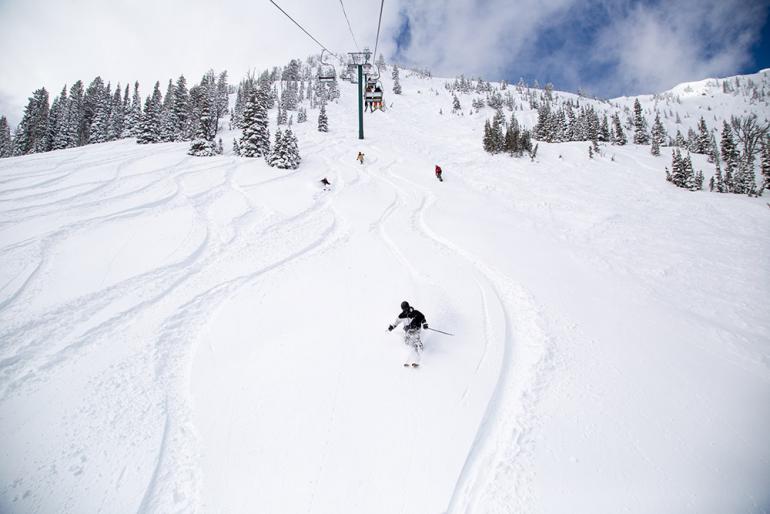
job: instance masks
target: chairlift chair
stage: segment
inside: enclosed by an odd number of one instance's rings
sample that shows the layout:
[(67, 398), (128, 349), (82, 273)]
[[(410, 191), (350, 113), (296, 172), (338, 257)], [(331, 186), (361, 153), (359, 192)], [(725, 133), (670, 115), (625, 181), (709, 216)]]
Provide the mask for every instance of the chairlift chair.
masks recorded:
[(336, 78), (336, 71), (333, 65), (328, 63), (323, 60), (323, 55), (326, 50), (324, 49), (321, 54), (320, 62), (318, 70), (317, 79), (321, 82), (333, 82)]
[(379, 70), (376, 75), (367, 75), (366, 78), (365, 99), (367, 103), (375, 104), (379, 104), (381, 108), (383, 101), (383, 92), (382, 85), (379, 79)]

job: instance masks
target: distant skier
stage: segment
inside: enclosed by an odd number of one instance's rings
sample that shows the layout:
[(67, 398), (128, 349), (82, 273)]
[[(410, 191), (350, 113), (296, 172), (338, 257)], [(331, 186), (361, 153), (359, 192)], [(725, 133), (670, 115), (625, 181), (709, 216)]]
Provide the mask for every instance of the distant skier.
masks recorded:
[(327, 178), (325, 176), (320, 182), (322, 183), (323, 187), (323, 189), (328, 191), (329, 190), (331, 185)]
[(435, 166), (435, 174), (438, 180), (443, 182), (442, 174), (442, 170), (440, 166), (437, 163)]
[(401, 303), (401, 312), (396, 319), (394, 323), (388, 326), (388, 330), (391, 331), (397, 326), (403, 322), (404, 324), (404, 342), (410, 349), (410, 353), (403, 367), (419, 367), (421, 353), (423, 349), (423, 345), (421, 341), (421, 329), (429, 329), (428, 324), (424, 315), (419, 311), (410, 306), (406, 300)]
[(357, 156), (356, 159), (357, 160), (359, 161), (362, 166), (364, 162), (364, 155), (363, 153), (359, 151)]

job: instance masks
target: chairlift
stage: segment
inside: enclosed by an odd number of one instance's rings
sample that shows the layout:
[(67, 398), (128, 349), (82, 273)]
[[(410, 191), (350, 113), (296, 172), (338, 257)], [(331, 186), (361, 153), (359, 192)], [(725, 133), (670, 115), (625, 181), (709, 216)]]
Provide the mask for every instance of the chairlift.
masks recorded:
[(367, 105), (370, 106), (371, 111), (377, 108), (382, 109), (383, 103), (383, 90), (382, 85), (379, 79), (380, 77), (378, 70), (376, 75), (367, 75), (366, 77), (365, 100)]
[(336, 72), (334, 66), (324, 61), (323, 55), (326, 50), (327, 49), (323, 49), (321, 54), (320, 63), (318, 69), (317, 79), (321, 82), (332, 82), (336, 80)]

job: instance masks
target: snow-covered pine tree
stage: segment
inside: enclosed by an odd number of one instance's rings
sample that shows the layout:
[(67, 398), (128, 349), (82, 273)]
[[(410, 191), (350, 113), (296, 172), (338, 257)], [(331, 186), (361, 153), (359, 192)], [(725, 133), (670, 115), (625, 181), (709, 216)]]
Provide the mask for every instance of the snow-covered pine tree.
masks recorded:
[(660, 156), (660, 147), (666, 140), (667, 135), (659, 116), (660, 115), (656, 113), (655, 121), (654, 121), (651, 133), (651, 151), (652, 155), (656, 156)]
[(48, 140), (49, 95), (44, 87), (33, 92), (25, 109), (23, 117), (13, 137), (13, 151), (14, 155), (24, 155), (46, 151)]
[(298, 144), (295, 134), (289, 129), (287, 129), (283, 136), (283, 142), (285, 157), (286, 169), (295, 169), (299, 166), (301, 159), (298, 148)]
[(485, 122), (482, 145), (485, 151), (489, 153), (495, 153), (495, 145), (494, 138), (490, 121), (487, 119)]
[(689, 188), (692, 182), (691, 165), (688, 167), (686, 160), (682, 155), (680, 148), (675, 148), (672, 153), (672, 170), (670, 176), (670, 181), (676, 186), (682, 188)]
[(336, 77), (328, 84), (328, 98), (335, 101), (340, 98), (341, 93), (340, 93), (338, 81), (337, 81)]
[(296, 86), (296, 82), (287, 82), (281, 93), (281, 100), (280, 104), (283, 111), (296, 110), (298, 101), (298, 96)]
[(191, 138), (189, 127), (189, 121), (191, 108), (189, 91), (188, 91), (186, 79), (184, 75), (180, 75), (174, 87), (173, 110), (174, 134), (174, 140), (179, 141), (187, 140)]
[(633, 140), (634, 144), (649, 144), (649, 136), (647, 132), (647, 122), (642, 112), (642, 107), (637, 97), (634, 103), (634, 116), (633, 120), (634, 132), (634, 136)]
[[(139, 92), (139, 82), (135, 81), (131, 104), (129, 109), (126, 115), (125, 124), (126, 125), (125, 129), (129, 137), (137, 137), (141, 131), (142, 111), (141, 112), (142, 102)], [(72, 98), (72, 93), (70, 95)]]
[(505, 120), (501, 111), (497, 111), (493, 117), (491, 125), (492, 149), (493, 147), (492, 153), (499, 153), (504, 151), (505, 140), (505, 136), (504, 132), (505, 128)]
[(707, 127), (706, 123), (702, 115), (698, 124), (698, 132), (696, 137), (695, 146), (695, 153), (702, 154), (710, 154), (709, 150), (711, 141), (711, 136), (710, 132)]
[(93, 126), (99, 112), (103, 107), (106, 87), (100, 76), (97, 76), (86, 89), (83, 99), (83, 119), (82, 140), (81, 144), (86, 144), (100, 138), (101, 134), (90, 135), (92, 131), (103, 132), (106, 130), (104, 123), (109, 118), (99, 120), (99, 124), (95, 127)]
[(715, 172), (713, 176), (712, 175), (713, 186), (712, 190), (716, 190), (714, 191), (721, 193), (727, 192), (722, 174), (719, 159), (717, 154), (714, 164), (715, 164)]
[(328, 120), (326, 112), (325, 105), (321, 105), (321, 107), (318, 118), (318, 131), (323, 132), (328, 132)]
[(760, 169), (763, 180), (761, 188), (764, 189), (770, 189), (770, 137), (765, 137), (762, 144), (761, 150), (760, 165)]
[(118, 84), (112, 97), (111, 104), (109, 127), (108, 140), (114, 140), (121, 139), (123, 136), (124, 116), (125, 118), (124, 109), (124, 102), (121, 93), (120, 85)]
[(161, 142), (168, 142), (175, 141), (176, 127), (174, 107), (175, 91), (175, 87), (172, 80), (170, 78), (167, 85), (167, 91), (163, 99), (160, 116), (160, 132), (159, 137)]
[(602, 119), (602, 121), (599, 132), (599, 141), (607, 143), (607, 142), (611, 142), (610, 131), (608, 119), (607, 115), (605, 114)]
[(66, 85), (65, 85), (60, 95), (53, 100), (49, 113), (46, 140), (46, 151), (55, 149), (54, 146), (58, 135), (62, 130), (62, 126), (66, 124), (67, 94)]
[[(713, 132), (711, 132), (709, 142), (708, 148), (707, 157), (708, 162), (713, 164), (715, 161), (715, 155), (718, 159), (718, 146)], [(717, 150), (717, 152), (714, 151)]]
[(110, 130), (111, 106), (112, 97), (111, 92), (111, 85), (109, 84), (95, 92), (91, 101), (94, 112), (93, 120), (89, 132), (89, 143), (101, 143), (109, 140)]
[(735, 175), (738, 171), (738, 152), (732, 136), (732, 130), (729, 124), (725, 120), (723, 127), (720, 144), (721, 156), (722, 163), (725, 171), (724, 180), (726, 192), (734, 192), (736, 187)]
[(229, 97), (228, 74), (226, 70), (219, 74), (216, 84), (216, 99), (217, 119), (222, 119), (228, 113)]
[(391, 76), (393, 81), (393, 93), (399, 96), (402, 92), (402, 88), (400, 82), (399, 70), (398, 66), (394, 64)]
[(10, 157), (13, 153), (12, 143), (9, 125), (5, 116), (0, 116), (0, 158)]
[(216, 111), (216, 97), (209, 94), (209, 83), (204, 79), (200, 87), (200, 103), (199, 107), (196, 137), (192, 142), (187, 155), (200, 156), (212, 156), (217, 154), (217, 147), (214, 141), (215, 134), (212, 111)]
[(148, 96), (145, 102), (144, 112), (142, 114), (139, 133), (137, 136), (137, 143), (141, 144), (156, 143), (160, 141), (160, 123), (162, 100), (162, 95), (160, 91), (160, 85), (158, 80), (155, 85), (152, 95)]
[(124, 92), (123, 96), (122, 115), (123, 113), (122, 127), (122, 133), (121, 137), (125, 138), (130, 136), (128, 127), (127, 120), (131, 106), (130, 97), (130, 86), (127, 82)]
[(84, 113), (83, 109), (84, 89), (83, 82), (78, 80), (70, 87), (67, 118), (67, 148), (79, 146), (85, 144), (85, 124), (83, 119)]
[(239, 151), (239, 155), (246, 157), (269, 157), (270, 147), (266, 100), (262, 90), (252, 90), (243, 111), (241, 124), (243, 128), (243, 133), (238, 145)]
[(457, 113), (462, 111), (462, 108), (459, 100), (456, 94), (453, 94), (453, 113)]
[(281, 130), (279, 127), (276, 131), (274, 144), (267, 160), (268, 164), (272, 167), (285, 168), (287, 167), (286, 151)]
[(551, 116), (550, 103), (544, 102), (540, 104), (538, 111), (538, 119), (533, 131), (533, 136), (538, 140), (549, 141), (553, 141), (553, 135), (551, 131), (552, 127), (550, 122)]

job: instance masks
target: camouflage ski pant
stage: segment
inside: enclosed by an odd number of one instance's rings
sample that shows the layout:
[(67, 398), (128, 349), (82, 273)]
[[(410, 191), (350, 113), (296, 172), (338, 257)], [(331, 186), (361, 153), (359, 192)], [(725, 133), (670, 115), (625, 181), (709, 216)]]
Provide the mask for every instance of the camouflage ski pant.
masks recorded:
[(421, 341), (420, 329), (410, 330), (405, 331), (404, 337), (404, 341), (405, 345), (412, 347), (416, 351), (421, 352), (423, 349), (423, 345)]

